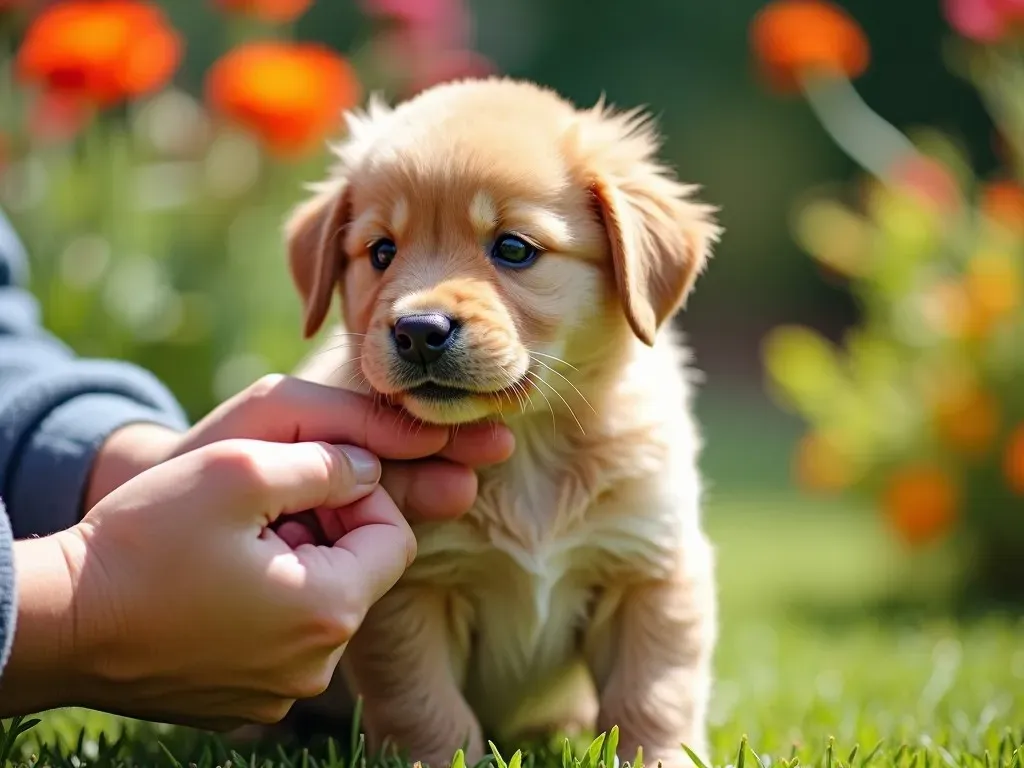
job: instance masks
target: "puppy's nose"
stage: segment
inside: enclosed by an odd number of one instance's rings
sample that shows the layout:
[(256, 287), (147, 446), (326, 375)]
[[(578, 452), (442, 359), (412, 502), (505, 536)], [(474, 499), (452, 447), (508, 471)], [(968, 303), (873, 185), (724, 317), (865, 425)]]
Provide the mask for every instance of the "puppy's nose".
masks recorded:
[(408, 362), (428, 364), (439, 359), (455, 340), (457, 326), (450, 317), (439, 313), (428, 313), (401, 317), (394, 326), (394, 340), (399, 356)]

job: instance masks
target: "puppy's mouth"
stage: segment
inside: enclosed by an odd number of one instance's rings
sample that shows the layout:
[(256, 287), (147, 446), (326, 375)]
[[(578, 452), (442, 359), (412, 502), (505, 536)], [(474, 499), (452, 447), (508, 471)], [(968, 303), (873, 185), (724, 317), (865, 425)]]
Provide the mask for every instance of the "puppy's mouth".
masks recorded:
[(405, 387), (385, 397), (388, 401), (401, 407), (415, 417), (429, 422), (448, 423), (470, 423), (509, 411), (518, 411), (526, 407), (532, 385), (528, 376), (524, 375), (519, 380), (498, 389), (484, 390), (435, 381), (431, 379)]
[(404, 397), (413, 397), (424, 401), (442, 404), (456, 402), (470, 398), (481, 398), (497, 400), (514, 399), (516, 394), (524, 395), (530, 388), (530, 380), (527, 374), (518, 380), (500, 389), (487, 390), (475, 389), (429, 380), (416, 385), (408, 387), (401, 391), (400, 395)]
[(406, 390), (406, 394), (426, 401), (445, 402), (453, 402), (479, 393), (463, 388), (440, 384), (432, 381), (428, 381)]

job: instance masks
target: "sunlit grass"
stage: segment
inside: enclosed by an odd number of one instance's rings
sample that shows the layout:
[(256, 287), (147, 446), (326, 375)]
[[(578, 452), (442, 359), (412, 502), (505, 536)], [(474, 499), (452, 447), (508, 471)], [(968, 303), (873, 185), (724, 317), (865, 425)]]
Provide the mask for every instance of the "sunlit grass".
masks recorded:
[[(815, 503), (785, 495), (749, 495), (733, 498), (713, 492), (705, 518), (718, 547), (723, 629), (716, 657), (717, 679), (710, 719), (714, 765), (815, 765), (827, 768), (962, 766), (1019, 766), (1024, 731), (1024, 624), (1011, 616), (991, 614), (982, 619), (954, 620), (944, 610), (940, 554), (913, 560), (900, 556), (872, 514), (836, 504)], [(360, 752), (358, 733), (337, 734), (334, 742), (318, 741), (305, 753), (299, 745), (265, 745), (238, 755), (222, 740), (191, 731), (126, 721), (92, 713), (70, 711), (51, 714), (19, 741), (18, 759), (53, 765), (195, 765), (201, 768), (229, 763), (278, 768), (347, 768), (353, 748)], [(572, 743), (570, 756), (557, 736), (548, 744), (497, 744), (509, 768), (519, 748), (521, 766), (575, 766), (589, 748), (592, 734)], [(402, 766), (401, 757), (357, 755), (356, 765)], [(911, 589), (897, 589), (910, 578)], [(749, 740), (740, 757), (742, 738)]]

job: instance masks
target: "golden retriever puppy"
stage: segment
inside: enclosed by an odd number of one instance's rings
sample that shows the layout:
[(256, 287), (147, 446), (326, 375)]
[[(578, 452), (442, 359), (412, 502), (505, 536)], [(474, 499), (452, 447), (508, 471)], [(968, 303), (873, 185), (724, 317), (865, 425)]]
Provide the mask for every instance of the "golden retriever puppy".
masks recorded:
[[(442, 767), (464, 743), (471, 763), (484, 755), (487, 736), (512, 737), (529, 728), (620, 727), (622, 760), (642, 745), (648, 763), (686, 764), (683, 742), (703, 756), (716, 620), (712, 553), (700, 524), (699, 434), (690, 415), (686, 353), (669, 328), (720, 234), (711, 208), (692, 200), (694, 188), (676, 181), (656, 158), (658, 139), (644, 115), (597, 106), (580, 110), (550, 91), (525, 82), (495, 78), (440, 85), (392, 109), (373, 99), (367, 111), (353, 115), (330, 176), (293, 214), (287, 228), (291, 271), (304, 303), (307, 338), (323, 325), (337, 291), (343, 323), (299, 371), (299, 376), (380, 396), (424, 421), (451, 424), (501, 418), (516, 434), (516, 452), (506, 463), (480, 471), (476, 506), (461, 520), (417, 526), (418, 557), (398, 585), (371, 609), (340, 663), (348, 689), (364, 697), (364, 724), (373, 747), (388, 738), (415, 759)], [(573, 665), (586, 665), (592, 697), (565, 692)]]

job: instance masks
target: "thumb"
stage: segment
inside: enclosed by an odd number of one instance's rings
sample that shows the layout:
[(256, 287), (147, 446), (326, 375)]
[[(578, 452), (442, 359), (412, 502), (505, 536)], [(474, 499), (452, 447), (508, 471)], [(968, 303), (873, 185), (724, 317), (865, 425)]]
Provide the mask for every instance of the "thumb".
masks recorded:
[(255, 512), (263, 516), (266, 525), (284, 514), (296, 513), (321, 507), (344, 507), (368, 495), (377, 487), (381, 474), (380, 461), (374, 454), (355, 446), (335, 446), (324, 443), (299, 443), (287, 444), (246, 440), (231, 440), (199, 449), (200, 453), (211, 453), (204, 475), (215, 480), (231, 504), (250, 517)]

